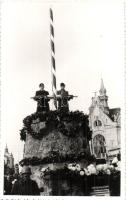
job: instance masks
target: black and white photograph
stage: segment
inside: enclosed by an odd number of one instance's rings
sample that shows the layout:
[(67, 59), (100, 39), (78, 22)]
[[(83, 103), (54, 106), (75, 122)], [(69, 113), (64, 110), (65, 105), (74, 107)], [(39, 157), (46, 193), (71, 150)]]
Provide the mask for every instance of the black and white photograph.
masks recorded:
[(124, 177), (123, 172), (125, 163), (123, 147), (125, 146), (125, 139), (123, 131), (124, 85), (124, 2), (120, 0), (85, 0), (81, 1), (65, 0), (57, 1), (35, 0), (31, 1), (15, 0), (3, 0), (1, 3), (1, 111), (1, 134), (0, 139), (1, 147), (0, 166), (1, 170), (0, 175), (2, 186), (0, 189), (4, 198), (9, 198), (9, 196), (20, 199), (21, 196), (50, 196), (63, 197), (67, 196), (76, 197), (84, 196), (84, 198), (89, 197), (113, 197), (120, 199), (124, 198), (123, 194), (124, 190), (123, 183)]

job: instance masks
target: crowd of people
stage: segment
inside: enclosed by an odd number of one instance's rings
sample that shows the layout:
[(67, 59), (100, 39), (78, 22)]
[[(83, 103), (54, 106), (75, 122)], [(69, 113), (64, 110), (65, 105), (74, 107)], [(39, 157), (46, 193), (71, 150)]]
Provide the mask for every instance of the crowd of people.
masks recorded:
[(30, 175), (31, 177), (31, 171), (30, 167), (24, 166), (21, 171), (20, 174), (16, 174), (16, 177), (14, 173), (14, 175), (8, 175), (4, 177), (4, 194), (7, 195), (40, 195), (40, 193), (42, 189), (39, 189), (37, 183), (35, 181), (31, 180)]

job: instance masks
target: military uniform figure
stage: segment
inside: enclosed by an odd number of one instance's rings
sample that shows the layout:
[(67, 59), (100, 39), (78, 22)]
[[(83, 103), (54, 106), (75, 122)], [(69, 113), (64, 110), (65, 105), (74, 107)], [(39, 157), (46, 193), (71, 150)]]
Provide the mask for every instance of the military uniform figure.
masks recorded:
[(58, 97), (57, 95), (58, 106), (58, 110), (63, 111), (67, 111), (65, 112), (69, 111), (69, 106), (68, 101), (73, 98), (72, 95), (69, 95), (68, 91), (65, 90), (65, 84), (63, 83), (60, 84), (61, 89), (58, 91), (57, 92)]
[(36, 91), (36, 93), (34, 99), (35, 100), (37, 101), (37, 112), (48, 111), (49, 111), (49, 103), (50, 99), (48, 98), (49, 92), (45, 90), (44, 89), (44, 84), (42, 83), (41, 82), (39, 86), (40, 90)]

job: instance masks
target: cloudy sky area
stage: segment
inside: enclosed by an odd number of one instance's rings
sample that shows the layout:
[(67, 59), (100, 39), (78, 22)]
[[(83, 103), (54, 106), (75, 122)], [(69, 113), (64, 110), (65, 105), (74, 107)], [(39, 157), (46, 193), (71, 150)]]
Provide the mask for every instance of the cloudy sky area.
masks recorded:
[(79, 96), (70, 102), (70, 110), (76, 110), (78, 109), (88, 114), (88, 109), (91, 103), (91, 97), (94, 96), (94, 92), (100, 90), (100, 79), (103, 78), (109, 100), (109, 107), (121, 107), (123, 91), (123, 1), (119, 0), (96, 0), (74, 1), (54, 1), (56, 3), (44, 1), (8, 1), (3, 1), (2, 8), (2, 123), (2, 132), (4, 143), (8, 145), (9, 151), (13, 153), (15, 158), (15, 162), (19, 162), (22, 157), (23, 149), (23, 142), (20, 141), (19, 131), (22, 127), (22, 122), (23, 118), (30, 114), (35, 112), (36, 108), (36, 103), (30, 97), (34, 96), (40, 82), (45, 82), (45, 89), (52, 93), (51, 88), (51, 72), (50, 39), (50, 29), (49, 8), (52, 6), (54, 17), (55, 40), (56, 58), (57, 90), (61, 81), (66, 83), (66, 89), (72, 94)]

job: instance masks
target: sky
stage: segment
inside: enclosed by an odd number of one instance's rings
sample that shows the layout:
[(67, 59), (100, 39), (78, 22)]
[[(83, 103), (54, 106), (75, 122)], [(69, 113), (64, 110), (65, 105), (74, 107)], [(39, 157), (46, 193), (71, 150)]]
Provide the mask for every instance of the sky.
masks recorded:
[[(56, 60), (56, 70), (57, 90), (61, 82), (65, 82), (68, 93), (79, 96), (70, 102), (70, 110), (79, 110), (88, 114), (88, 109), (91, 103), (91, 97), (94, 96), (94, 92), (99, 92), (101, 78), (103, 78), (104, 84), (107, 90), (107, 94), (109, 98), (108, 103), (110, 108), (119, 107), (122, 105), (123, 91), (124, 66), (123, 61), (123, 1), (119, 0), (98, 0), (70, 1), (39, 1), (41, 0), (25, 1), (6, 0), (2, 2), (1, 13), (2, 24), (1, 41), (1, 60), (2, 66), (1, 70), (2, 76), (2, 85), (1, 89), (2, 97), (2, 125), (1, 129), (4, 147), (7, 143), (9, 151), (13, 153), (15, 159), (15, 163), (21, 161), (23, 154), (23, 143), (20, 139), (19, 130), (23, 127), (22, 119), (36, 111), (36, 102), (29, 98), (33, 96), (38, 88), (39, 83), (44, 82), (46, 91), (47, 89), (51, 95), (51, 59), (50, 36), (50, 27), (49, 8), (52, 7), (54, 17), (54, 21)], [(52, 102), (50, 106), (52, 109)]]

